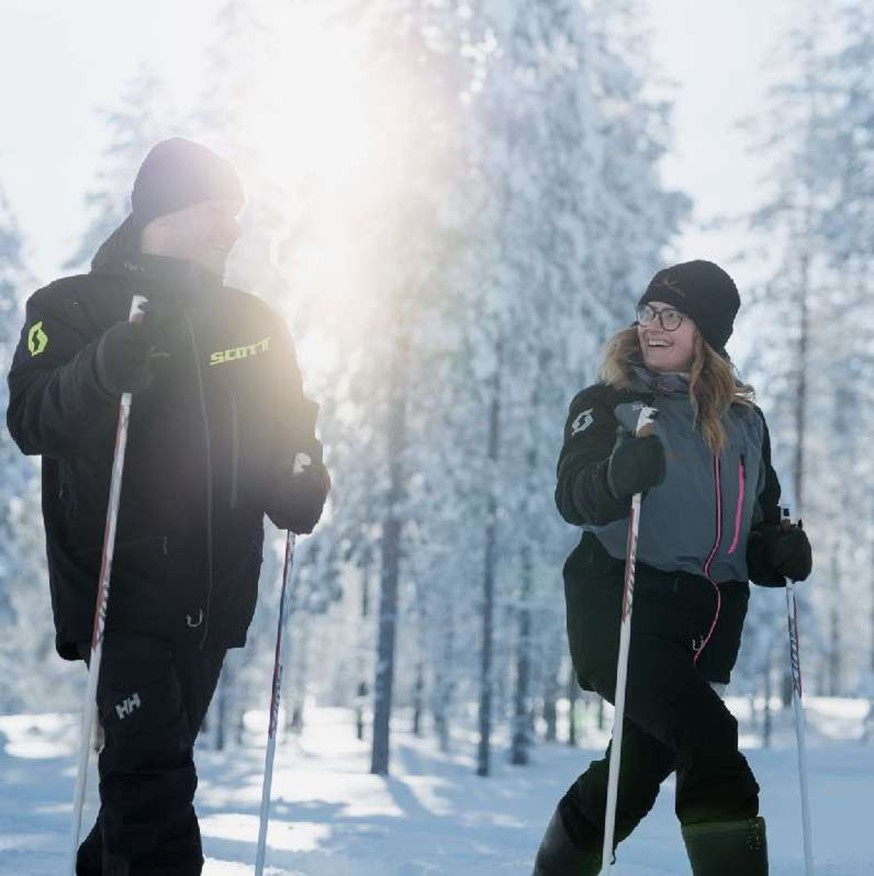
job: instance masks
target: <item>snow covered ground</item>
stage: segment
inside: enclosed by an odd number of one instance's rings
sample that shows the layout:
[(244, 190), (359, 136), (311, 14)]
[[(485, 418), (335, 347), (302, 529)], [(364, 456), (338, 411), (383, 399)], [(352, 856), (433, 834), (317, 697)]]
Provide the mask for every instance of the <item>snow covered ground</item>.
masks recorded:
[[(605, 740), (592, 726), (586, 730), (587, 749), (572, 750), (561, 744), (540, 744), (529, 767), (510, 767), (503, 748), (495, 748), (494, 775), (486, 780), (475, 776), (473, 738), (459, 738), (456, 755), (440, 755), (431, 740), (413, 738), (399, 721), (393, 735), (392, 777), (368, 775), (369, 747), (355, 739), (351, 711), (312, 708), (304, 734), (278, 747), (267, 868), (270, 876), (480, 876), (530, 873), (533, 853), (556, 801)], [(78, 720), (70, 715), (0, 716), (0, 876), (57, 876), (62, 873), (73, 791)], [(860, 876), (874, 873), (874, 743), (861, 740), (866, 701), (813, 699), (808, 704), (808, 740), (814, 847), (818, 876)], [(201, 777), (198, 805), (207, 859), (204, 876), (234, 876), (253, 872), (264, 744), (220, 753), (203, 749), (197, 753)], [(768, 820), (772, 875), (793, 876), (803, 873), (800, 809), (792, 713), (778, 715), (772, 749), (751, 748), (756, 738), (745, 735), (748, 755), (763, 790), (763, 813)], [(673, 808), (673, 781), (668, 779), (653, 812), (621, 849), (613, 871), (619, 876), (651, 876), (689, 872)], [(745, 700), (730, 701), (744, 728), (750, 728)], [(87, 819), (95, 812), (96, 780), (90, 776)]]

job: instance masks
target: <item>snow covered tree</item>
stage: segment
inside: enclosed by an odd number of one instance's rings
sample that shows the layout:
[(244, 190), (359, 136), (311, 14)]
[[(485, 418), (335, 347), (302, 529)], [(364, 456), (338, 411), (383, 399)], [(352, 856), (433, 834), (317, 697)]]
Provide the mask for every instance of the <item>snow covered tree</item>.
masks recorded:
[[(8, 433), (4, 415), (0, 431), (0, 610), (0, 711), (40, 710), (50, 701), (53, 709), (72, 705), (74, 692), (69, 683), (70, 668), (54, 658), (54, 639), (40, 510), (39, 475), (34, 460), (23, 456)], [(23, 241), (5, 196), (0, 188), (0, 368), (5, 376), (8, 370), (23, 322), (21, 303), (30, 280), (24, 266)], [(9, 397), (5, 378), (0, 386), (0, 408), (5, 412)]]
[[(874, 425), (869, 415), (872, 360), (866, 332), (858, 330), (874, 320), (870, 291), (870, 193), (872, 184), (871, 121), (874, 107), (857, 64), (872, 56), (872, 32), (859, 3), (809, 4), (784, 43), (793, 65), (771, 90), (771, 106), (754, 130), (769, 167), (762, 205), (753, 213), (753, 229), (765, 242), (759, 261), (765, 278), (743, 318), (757, 341), (743, 372), (760, 389), (760, 401), (770, 421), (776, 466), (782, 477), (785, 501), (804, 519), (814, 547), (814, 580), (801, 588), (803, 651), (808, 657), (809, 675), (818, 689), (835, 693), (845, 687), (866, 661), (860, 612), (847, 609), (872, 596), (868, 552), (859, 550), (859, 532), (872, 533), (874, 510), (869, 500), (873, 469), (862, 438)], [(785, 666), (785, 623), (766, 598), (753, 600), (739, 675), (746, 673), (746, 653), (767, 673), (769, 664), (760, 655), (777, 654), (780, 665)], [(789, 703), (789, 677), (784, 673), (783, 698)]]
[[(499, 604), (509, 609), (515, 630), (502, 629), (502, 664), (513, 664), (512, 762), (527, 763), (534, 713), (535, 687), (552, 686), (557, 669), (554, 642), (563, 636), (563, 606), (555, 578), (573, 537), (556, 519), (552, 498), (555, 466), (568, 399), (593, 376), (601, 343), (631, 305), (686, 208), (685, 198), (662, 190), (656, 164), (664, 148), (664, 107), (651, 107), (642, 99), (643, 78), (622, 62), (625, 45), (609, 32), (607, 12), (557, 0), (532, 7), (503, 8), (492, 20), (495, 44), (481, 89), (472, 104), (476, 132), (471, 149), (482, 184), (487, 247), (476, 251), (476, 286), (468, 294), (480, 299), (483, 316), (471, 326), (472, 345), (490, 349), (492, 366), (500, 372), (496, 398), (480, 402), (498, 417), (499, 448), (489, 453), (500, 528), (497, 556), (501, 558)], [(488, 698), (481, 703), (480, 773), (488, 773)]]
[[(627, 314), (687, 203), (662, 189), (656, 168), (667, 129), (664, 107), (648, 105), (642, 96), (643, 74), (623, 64), (622, 28), (606, 7), (588, 10), (568, 1), (538, 5), (426, 1), (304, 3), (283, 11), (257, 0), (233, 0), (223, 14), (234, 30), (217, 44), (218, 89), (202, 104), (204, 120), (216, 116), (229, 153), (256, 181), (243, 222), (249, 242), (236, 266), (292, 320), (309, 392), (322, 403), (320, 422), (336, 498), (311, 543), (331, 564), (312, 581), (343, 581), (345, 608), (318, 616), (316, 625), (358, 621), (353, 637), (315, 671), (319, 684), (359, 703), (359, 734), (363, 736), (364, 646), (374, 642), (372, 771), (388, 771), (391, 715), (400, 706), (411, 706), (417, 729), (425, 729), (427, 701), (442, 748), (450, 748), (453, 725), (478, 698), (482, 757), (489, 756), (492, 719), (513, 721), (523, 761), (539, 699), (555, 698), (563, 627), (558, 570), (573, 537), (552, 509), (554, 469), (568, 400), (593, 375), (600, 343)], [(302, 74), (317, 79), (332, 96), (311, 107), (297, 82)], [(358, 669), (344, 684), (327, 681), (351, 660)], [(377, 618), (371, 588), (378, 574), (381, 585)], [(317, 151), (306, 145), (320, 131)], [(236, 64), (220, 63), (229, 50)]]
[(64, 265), (69, 269), (85, 270), (101, 243), (119, 226), (130, 210), (130, 191), (140, 165), (150, 147), (160, 140), (180, 133), (177, 123), (176, 112), (169, 100), (166, 90), (157, 75), (145, 67), (123, 88), (119, 107), (98, 111), (107, 129), (109, 144), (104, 151), (94, 187), (86, 193), (84, 201), (89, 220), (76, 251)]

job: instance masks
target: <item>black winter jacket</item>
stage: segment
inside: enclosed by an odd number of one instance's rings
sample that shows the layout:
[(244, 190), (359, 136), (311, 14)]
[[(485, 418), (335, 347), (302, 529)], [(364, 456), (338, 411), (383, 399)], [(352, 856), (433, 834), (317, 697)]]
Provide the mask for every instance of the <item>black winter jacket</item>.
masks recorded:
[(188, 263), (157, 257), (102, 251), (100, 263), (88, 274), (61, 279), (36, 292), (27, 303), (26, 321), (9, 375), (8, 426), (23, 452), (42, 455), (42, 498), (57, 650), (66, 659), (76, 659), (75, 643), (91, 638), (118, 413), (119, 399), (106, 393), (96, 378), (95, 353), (100, 336), (111, 326), (128, 318), (133, 294), (144, 294), (150, 303), (148, 319), (158, 321), (152, 385), (133, 395), (106, 628), (150, 633), (202, 648), (242, 647), (253, 614), (262, 555), (264, 512), (285, 526), (282, 492), (275, 483), (276, 464), (303, 451), (322, 467), (322, 451), (314, 433), (317, 405), (304, 398), (292, 341), (282, 318), (256, 297), (223, 285), (218, 279)]

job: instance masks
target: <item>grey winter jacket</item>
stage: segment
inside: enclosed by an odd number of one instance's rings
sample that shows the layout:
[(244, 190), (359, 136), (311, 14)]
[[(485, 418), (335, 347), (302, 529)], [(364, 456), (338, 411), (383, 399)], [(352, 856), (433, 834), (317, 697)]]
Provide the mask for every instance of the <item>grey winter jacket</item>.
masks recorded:
[(594, 534), (609, 554), (618, 560), (625, 557), (629, 500), (616, 500), (606, 484), (607, 461), (618, 439), (633, 433), (641, 404), (653, 405), (659, 412), (653, 430), (666, 447), (666, 477), (643, 497), (637, 561), (660, 571), (690, 573), (717, 583), (748, 580), (771, 585), (780, 583), (758, 549), (757, 531), (763, 526), (778, 524), (780, 485), (770, 463), (769, 435), (761, 410), (735, 403), (725, 419), (727, 442), (719, 456), (712, 455), (695, 424), (685, 376), (653, 373), (642, 367), (635, 368), (635, 384), (631, 390), (620, 390), (598, 383), (578, 393), (571, 405), (559, 462), (556, 501), (563, 518)]

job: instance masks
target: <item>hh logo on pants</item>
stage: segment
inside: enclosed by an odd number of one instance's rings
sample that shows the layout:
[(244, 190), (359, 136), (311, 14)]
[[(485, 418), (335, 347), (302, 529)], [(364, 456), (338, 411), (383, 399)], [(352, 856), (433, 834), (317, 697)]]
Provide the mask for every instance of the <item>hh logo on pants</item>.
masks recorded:
[(126, 698), (120, 703), (115, 706), (118, 717), (122, 720), (131, 715), (133, 711), (141, 706), (141, 701), (138, 693), (135, 692), (130, 696)]

